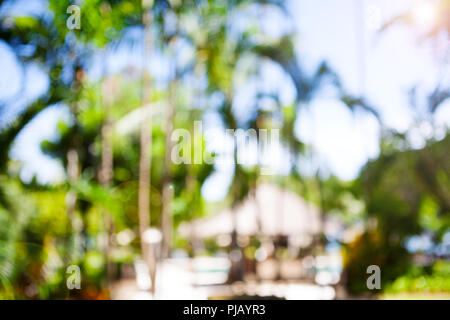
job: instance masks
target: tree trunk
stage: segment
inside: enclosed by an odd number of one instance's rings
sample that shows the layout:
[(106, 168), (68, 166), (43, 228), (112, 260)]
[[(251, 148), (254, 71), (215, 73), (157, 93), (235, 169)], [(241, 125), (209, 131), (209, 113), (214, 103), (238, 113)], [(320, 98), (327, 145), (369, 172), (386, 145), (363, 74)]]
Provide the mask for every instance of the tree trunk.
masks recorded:
[(151, 288), (153, 294), (155, 291), (155, 267), (156, 261), (149, 251), (148, 245), (145, 243), (144, 236), (145, 231), (150, 227), (150, 201), (151, 169), (152, 128), (151, 113), (149, 109), (150, 95), (150, 81), (149, 76), (146, 72), (146, 63), (149, 59), (151, 42), (150, 41), (150, 33), (148, 29), (151, 21), (151, 15), (147, 7), (144, 10), (142, 19), (144, 31), (142, 83), (142, 105), (143, 117), (140, 134), (140, 148), (139, 171), (138, 211), (139, 213), (139, 231), (141, 243), (141, 249), (143, 257), (149, 268), (152, 283)]
[[(103, 102), (105, 110), (105, 116), (101, 131), (102, 148), (101, 159), (101, 165), (98, 177), (100, 184), (105, 187), (109, 187), (113, 176), (113, 162), (112, 133), (112, 125), (110, 117), (110, 108), (113, 102), (114, 88), (112, 81), (112, 79), (106, 79), (103, 85)], [(107, 233), (107, 240), (105, 252), (106, 257), (107, 279), (108, 286), (110, 286), (114, 276), (114, 266), (111, 261), (112, 237), (114, 233), (114, 224), (111, 215), (105, 207), (104, 212), (104, 221)]]
[[(69, 221), (68, 228), (68, 245), (67, 243), (68, 252), (65, 259), (67, 264), (72, 261), (73, 253), (77, 253), (77, 247), (71, 245), (72, 235), (76, 241), (77, 237), (76, 227), (74, 223), (77, 199), (77, 192), (73, 189), (72, 185), (78, 181), (80, 174), (80, 164), (79, 155), (77, 150), (80, 146), (80, 139), (78, 131), (78, 105), (76, 101), (71, 105), (71, 111), (75, 119), (74, 130), (69, 151), (67, 153), (67, 166), (66, 170), (68, 175), (69, 189), (65, 199), (67, 216)], [(75, 76), (73, 83), (73, 89), (79, 94), (81, 87), (81, 83), (85, 73), (76, 61)]]
[[(67, 216), (68, 218), (68, 232), (67, 245), (66, 264), (70, 263), (72, 259), (73, 252), (76, 251), (74, 246), (72, 246), (72, 236), (75, 236), (74, 231), (76, 228), (74, 221), (76, 208), (77, 196), (77, 192), (70, 187), (65, 199)], [(68, 180), (70, 185), (75, 183), (78, 179), (79, 173), (79, 159), (77, 151), (75, 148), (71, 148), (67, 154), (67, 170)]]
[(172, 218), (171, 205), (173, 197), (173, 189), (171, 186), (171, 176), (170, 171), (171, 155), (172, 143), (171, 136), (173, 129), (173, 120), (176, 106), (175, 95), (176, 80), (171, 83), (170, 90), (170, 98), (169, 105), (167, 109), (165, 130), (166, 132), (166, 139), (165, 144), (166, 144), (164, 168), (163, 179), (162, 202), (162, 230), (163, 234), (162, 251), (162, 258), (167, 258), (170, 254), (172, 235), (172, 225), (173, 223)]
[[(229, 276), (227, 282), (230, 284), (237, 281), (244, 281), (244, 256), (242, 251), (238, 244), (237, 219), (237, 209), (238, 205), (237, 200), (240, 197), (236, 193), (233, 197), (233, 204), (231, 210), (232, 227), (231, 240), (231, 266)], [(237, 170), (239, 170), (239, 166), (237, 156), (237, 142), (236, 135), (234, 135), (234, 140), (233, 155), (235, 170), (235, 176), (233, 182), (237, 179)], [(234, 192), (242, 192), (240, 190)]]

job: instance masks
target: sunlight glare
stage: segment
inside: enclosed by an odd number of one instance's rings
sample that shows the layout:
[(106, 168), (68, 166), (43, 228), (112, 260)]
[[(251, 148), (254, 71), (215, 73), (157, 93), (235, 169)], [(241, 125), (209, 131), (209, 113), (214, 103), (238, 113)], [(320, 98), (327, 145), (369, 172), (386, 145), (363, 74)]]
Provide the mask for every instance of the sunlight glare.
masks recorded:
[(434, 22), (437, 16), (437, 9), (435, 5), (427, 1), (424, 1), (419, 4), (413, 9), (413, 17), (415, 24), (416, 22), (419, 27), (430, 27)]

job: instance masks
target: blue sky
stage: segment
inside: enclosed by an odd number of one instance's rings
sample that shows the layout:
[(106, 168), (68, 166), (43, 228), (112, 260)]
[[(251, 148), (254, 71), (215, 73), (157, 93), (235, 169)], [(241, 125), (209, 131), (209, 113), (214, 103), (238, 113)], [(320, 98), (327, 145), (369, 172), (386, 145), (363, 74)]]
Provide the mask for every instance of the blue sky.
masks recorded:
[[(299, 0), (290, 0), (289, 12), (294, 18), (298, 39), (296, 48), (303, 66), (311, 72), (321, 60), (326, 60), (341, 77), (346, 89), (355, 94), (364, 93), (373, 106), (377, 107), (386, 126), (403, 132), (415, 122), (409, 107), (407, 92), (416, 84), (432, 89), (443, 70), (436, 62), (441, 50), (417, 41), (416, 33), (404, 26), (395, 26), (381, 34), (376, 31), (383, 22), (413, 6), (420, 6), (421, 0)], [(367, 160), (378, 155), (379, 127), (374, 117), (360, 112), (353, 114), (331, 96), (321, 95), (303, 110), (296, 126), (298, 136), (307, 143), (311, 143), (317, 152), (321, 168), (343, 179), (353, 179)], [(39, 115), (19, 137), (11, 153), (13, 157), (24, 162), (22, 177), (27, 180), (36, 173), (41, 181), (50, 182), (61, 178), (64, 172), (57, 162), (41, 154), (38, 142), (55, 136), (56, 122), (65, 115), (63, 107), (55, 106)], [(20, 81), (15, 60), (5, 45), (0, 42), (0, 97), (6, 96), (17, 89)], [(35, 97), (45, 86), (45, 80), (37, 70), (31, 69), (27, 74), (26, 98)], [(277, 75), (277, 70), (268, 70), (268, 78), (273, 78), (287, 101), (293, 97), (293, 88), (283, 75)], [(450, 103), (446, 104), (436, 115), (435, 120), (439, 126), (450, 125)], [(420, 147), (429, 130), (418, 126), (411, 134), (410, 140), (415, 147)], [(222, 168), (208, 184), (213, 185), (229, 180), (229, 168)], [(278, 13), (265, 27), (268, 33), (280, 33), (280, 18)], [(225, 191), (205, 192), (205, 196), (211, 200), (219, 200)], [(122, 63), (131, 59), (114, 59), (110, 64), (112, 70), (120, 70)], [(424, 26), (418, 25), (416, 30), (419, 34)], [(205, 186), (205, 190), (217, 189)], [(268, 81), (268, 86), (274, 85)]]
[[(415, 6), (422, 10), (422, 1), (406, 0), (328, 0), (312, 1), (290, 1), (290, 13), (296, 21), (295, 29), (298, 33), (297, 50), (303, 67), (312, 72), (320, 61), (326, 60), (341, 77), (346, 89), (355, 94), (364, 94), (370, 103), (377, 108), (386, 126), (404, 133), (415, 121), (409, 105), (408, 91), (415, 85), (423, 85), (429, 90), (433, 89), (442, 71), (441, 66), (435, 62), (440, 53), (427, 43), (419, 43), (417, 35), (424, 31), (426, 26), (420, 25), (412, 29), (405, 26), (397, 25), (380, 34), (378, 30), (383, 23)], [(307, 158), (302, 165), (308, 174), (320, 164), (321, 170), (335, 175), (346, 180), (354, 179), (368, 159), (376, 157), (379, 152), (379, 125), (373, 116), (362, 112), (352, 113), (341, 103), (332, 97), (320, 95), (301, 111), (296, 127), (298, 135), (303, 141), (312, 144), (318, 155), (312, 165)], [(230, 183), (229, 168), (222, 168), (216, 175), (214, 181), (208, 181), (204, 188), (206, 198), (219, 199), (225, 194), (213, 186)], [(435, 114), (438, 138), (443, 138), (445, 126), (450, 126), (450, 102)], [(409, 132), (409, 140), (413, 147), (419, 148), (423, 146), (424, 137), (430, 137), (428, 128), (423, 125)], [(285, 97), (293, 96), (293, 88), (272, 70), (269, 76), (277, 83), (283, 83)]]

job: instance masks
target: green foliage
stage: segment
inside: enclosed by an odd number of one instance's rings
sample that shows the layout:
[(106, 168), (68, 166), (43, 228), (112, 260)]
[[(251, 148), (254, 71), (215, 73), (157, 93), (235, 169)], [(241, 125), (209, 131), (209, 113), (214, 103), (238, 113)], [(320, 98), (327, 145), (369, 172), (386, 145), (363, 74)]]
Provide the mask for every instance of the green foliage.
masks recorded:
[[(446, 167), (448, 162), (444, 150), (448, 150), (449, 135), (444, 140), (437, 142), (431, 141), (422, 150), (396, 150), (392, 143), (377, 160), (368, 163), (352, 188), (355, 195), (364, 199), (367, 206), (367, 215), (373, 229), (369, 231), (346, 247), (347, 258), (345, 264), (349, 289), (354, 292), (360, 292), (368, 290), (360, 280), (364, 277), (365, 270), (363, 266), (374, 264), (380, 266), (383, 271), (383, 281), (392, 291), (409, 290), (426, 290), (434, 288), (445, 290), (448, 286), (448, 281), (443, 281), (442, 274), (438, 273), (432, 275), (408, 274), (411, 257), (406, 251), (405, 246), (408, 237), (426, 232), (434, 238), (434, 244), (439, 244), (444, 234), (450, 231), (449, 219), (450, 215), (447, 206), (447, 192), (449, 185), (445, 184), (448, 174)], [(442, 177), (443, 184), (437, 180), (438, 175)]]
[(450, 261), (438, 260), (430, 268), (416, 267), (412, 267), (411, 270), (404, 275), (396, 279), (390, 284), (386, 290), (388, 293), (425, 291), (430, 292), (450, 292)]
[(62, 37), (66, 37), (68, 33), (73, 32), (82, 43), (89, 43), (98, 47), (102, 47), (111, 42), (118, 39), (122, 32), (128, 27), (139, 24), (142, 11), (140, 0), (124, 1), (86, 0), (82, 2), (80, 9), (81, 27), (79, 30), (76, 29), (72, 31), (66, 27), (66, 22), (69, 15), (66, 11), (68, 7), (72, 4), (69, 0), (62, 1), (56, 0), (49, 0), (50, 8), (54, 14), (54, 23)]
[[(169, 86), (156, 82), (145, 89), (132, 72), (123, 77), (93, 81), (86, 76), (98, 56), (104, 57), (120, 44), (126, 43), (133, 47), (136, 40), (126, 36), (133, 26), (142, 31), (142, 0), (81, 0), (81, 30), (70, 30), (66, 27), (68, 0), (49, 0), (49, 10), (43, 16), (16, 16), (0, 22), (0, 37), (13, 49), (24, 69), (28, 63), (37, 64), (47, 75), (50, 82), (48, 91), (0, 130), (0, 250), (0, 298), (67, 298), (65, 266), (77, 263), (82, 269), (88, 289), (81, 298), (104, 298), (107, 262), (130, 264), (139, 253), (139, 238), (135, 237), (125, 244), (113, 244), (108, 258), (104, 239), (114, 239), (122, 230), (138, 236), (138, 209), (140, 140), (139, 129), (142, 119), (133, 124), (133, 113), (142, 107), (142, 91), (151, 89), (152, 125), (150, 210), (152, 226), (160, 226), (163, 206), (167, 205), (173, 217), (173, 226), (204, 216), (209, 209), (201, 194), (202, 186), (214, 170), (214, 165), (200, 164), (193, 165), (166, 163), (168, 148), (164, 116), (170, 104), (174, 104), (173, 126), (193, 132), (193, 123), (209, 111), (218, 114), (224, 127), (232, 129), (262, 129), (279, 128), (282, 143), (289, 153), (290, 175), (273, 179), (321, 208), (322, 213), (336, 216), (347, 225), (364, 223), (365, 232), (344, 247), (344, 257), (346, 284), (352, 293), (366, 292), (366, 267), (373, 263), (382, 268), (382, 287), (391, 292), (424, 290), (449, 291), (449, 262), (439, 261), (428, 267), (411, 267), (411, 255), (405, 250), (405, 242), (410, 236), (428, 233), (437, 245), (450, 229), (450, 186), (449, 135), (442, 141), (429, 141), (422, 150), (412, 150), (403, 134), (384, 132), (380, 157), (368, 163), (354, 182), (343, 182), (332, 176), (324, 180), (319, 177), (302, 177), (298, 169), (299, 159), (308, 147), (297, 136), (295, 130), (300, 108), (308, 104), (323, 88), (332, 85), (337, 91), (338, 99), (352, 111), (362, 109), (380, 119), (376, 109), (364, 99), (347, 94), (337, 74), (324, 62), (310, 74), (303, 69), (294, 46), (295, 33), (282, 34), (278, 39), (269, 39), (252, 19), (243, 30), (231, 28), (232, 18), (245, 10), (264, 7), (283, 9), (284, 1), (235, 0), (231, 1), (148, 1), (152, 19), (148, 31), (152, 36), (152, 53), (172, 60), (177, 41), (182, 41), (193, 52), (189, 62), (182, 67), (174, 64)], [(8, 151), (22, 129), (42, 110), (57, 103), (66, 104), (71, 116), (70, 121), (58, 123), (58, 137), (41, 143), (42, 152), (62, 163), (67, 172), (69, 150), (76, 150), (80, 174), (77, 180), (49, 187), (33, 182), (25, 186), (11, 169)], [(247, 119), (241, 121), (233, 108), (240, 82), (258, 78), (260, 65), (268, 62), (277, 65), (289, 76), (296, 91), (295, 101), (283, 106), (279, 94), (259, 88)], [(250, 168), (235, 163), (231, 186), (224, 204), (236, 207), (264, 180), (257, 166)], [(108, 184), (100, 184), (99, 179), (105, 138), (112, 146), (112, 177)], [(449, 96), (447, 89), (439, 86), (428, 98), (428, 110), (434, 112)], [(208, 101), (221, 96), (220, 105), (216, 108), (193, 105), (196, 99)], [(163, 203), (163, 186), (167, 176), (173, 196), (171, 203)], [(175, 235), (175, 246), (192, 253), (190, 242)], [(68, 194), (77, 196), (72, 217), (68, 213)], [(218, 250), (215, 238), (204, 242), (209, 254)], [(114, 83), (111, 97), (107, 97), (103, 87), (110, 79)], [(246, 249), (245, 254), (252, 258), (259, 242)], [(118, 130), (123, 121), (132, 121), (126, 133)], [(275, 107), (270, 109), (262, 107), (263, 99), (269, 99)], [(197, 137), (202, 152), (206, 147), (205, 137)], [(111, 136), (104, 135), (105, 124), (112, 124)], [(192, 78), (203, 83), (201, 88), (191, 85)], [(170, 15), (175, 17), (175, 28), (167, 22)], [(253, 66), (241, 71), (244, 61)], [(176, 91), (175, 100), (171, 95), (172, 84)]]
[(353, 242), (345, 246), (344, 253), (344, 276), (346, 280), (347, 289), (353, 294), (358, 294), (369, 291), (366, 285), (366, 281), (368, 277), (366, 270), (369, 265), (378, 265), (382, 271), (381, 284), (382, 289), (400, 275), (406, 272), (410, 263), (407, 251), (396, 243), (394, 239), (387, 239), (380, 233), (378, 229), (374, 229), (365, 233)]

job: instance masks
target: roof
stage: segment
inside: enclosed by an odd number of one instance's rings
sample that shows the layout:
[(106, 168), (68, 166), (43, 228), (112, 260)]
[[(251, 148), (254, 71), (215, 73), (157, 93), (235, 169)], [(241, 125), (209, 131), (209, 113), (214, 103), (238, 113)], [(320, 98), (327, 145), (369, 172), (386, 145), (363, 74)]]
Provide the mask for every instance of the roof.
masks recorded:
[(235, 210), (227, 209), (208, 217), (196, 220), (190, 223), (185, 223), (181, 225), (179, 230), (181, 234), (187, 236), (192, 230), (197, 238), (204, 238), (213, 237), (222, 234), (228, 234), (232, 232), (233, 228), (233, 212), (236, 216), (237, 226), (237, 233), (241, 235), (254, 235), (258, 233), (258, 221), (261, 221), (261, 234), (269, 236), (283, 235), (290, 236), (313, 235), (320, 232), (320, 210), (315, 206), (306, 202), (303, 198), (291, 191), (281, 188), (274, 184), (261, 184), (256, 191), (256, 197), (250, 196), (239, 206)]

